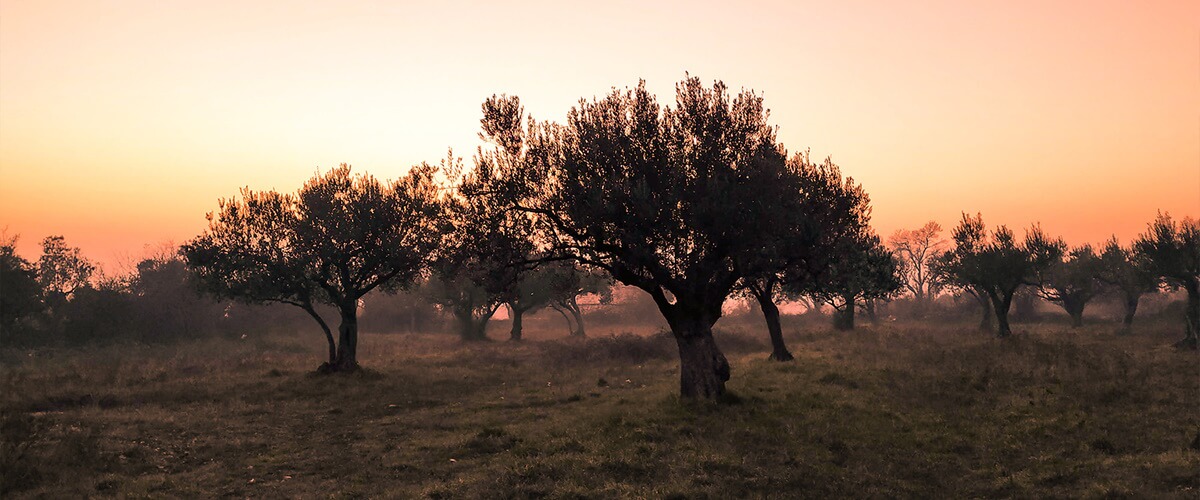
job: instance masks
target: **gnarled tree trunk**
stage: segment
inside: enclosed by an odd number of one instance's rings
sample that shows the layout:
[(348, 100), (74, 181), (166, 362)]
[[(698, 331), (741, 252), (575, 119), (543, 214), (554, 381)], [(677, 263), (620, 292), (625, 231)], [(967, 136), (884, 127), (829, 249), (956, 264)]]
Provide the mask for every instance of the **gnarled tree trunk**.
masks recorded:
[(357, 301), (352, 300), (338, 305), (341, 319), (339, 327), (339, 336), (335, 361), (331, 367), (334, 372), (352, 372), (359, 368), (357, 361), (357, 335), (358, 331), (357, 316)]
[(833, 316), (833, 327), (837, 330), (846, 331), (853, 330), (855, 326), (855, 300), (853, 296), (847, 296), (843, 298), (845, 305), (843, 310), (839, 311), (835, 309)]
[(572, 336), (581, 337), (586, 337), (586, 333), (584, 327), (584, 323), (581, 309), (578, 304), (576, 297), (571, 297), (567, 302), (567, 308), (571, 313), (575, 320), (575, 328), (571, 333)]
[(712, 335), (711, 328), (701, 322), (693, 322), (680, 330), (673, 329), (680, 355), (680, 394), (682, 398), (699, 399), (716, 399), (725, 393), (725, 383), (730, 378), (730, 367), (727, 360), (718, 348)]
[(1075, 298), (1067, 298), (1062, 301), (1062, 306), (1069, 316), (1071, 320), (1071, 326), (1075, 328), (1082, 327), (1083, 325), (1083, 313), (1086, 305), (1085, 301)]

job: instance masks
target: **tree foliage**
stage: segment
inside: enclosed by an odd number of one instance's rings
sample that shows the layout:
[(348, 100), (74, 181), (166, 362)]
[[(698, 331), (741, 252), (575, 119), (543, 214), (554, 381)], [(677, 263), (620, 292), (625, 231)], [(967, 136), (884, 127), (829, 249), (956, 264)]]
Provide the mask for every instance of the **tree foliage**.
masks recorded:
[(1036, 289), (1039, 296), (1046, 300), (1062, 307), (1070, 316), (1073, 328), (1082, 326), (1084, 309), (1089, 302), (1104, 290), (1103, 285), (1097, 278), (1101, 263), (1100, 259), (1090, 245), (1083, 245), (1066, 250), (1066, 243), (1059, 238), (1038, 242), (1049, 247), (1033, 252), (1060, 257), (1048, 259), (1047, 266), (1038, 273)]
[(937, 296), (943, 286), (933, 268), (935, 258), (945, 252), (948, 246), (947, 240), (941, 238), (942, 227), (935, 221), (929, 221), (922, 227), (911, 230), (902, 229), (895, 232), (888, 238), (887, 245), (896, 257), (897, 271), (901, 283), (906, 291), (912, 295), (919, 308), (927, 307), (930, 301)]
[(48, 236), (42, 240), (42, 254), (37, 263), (38, 280), (48, 304), (52, 307), (58, 306), (71, 298), (76, 291), (89, 285), (91, 277), (95, 270), (94, 264), (84, 257), (78, 247), (71, 247), (67, 245), (63, 236)]

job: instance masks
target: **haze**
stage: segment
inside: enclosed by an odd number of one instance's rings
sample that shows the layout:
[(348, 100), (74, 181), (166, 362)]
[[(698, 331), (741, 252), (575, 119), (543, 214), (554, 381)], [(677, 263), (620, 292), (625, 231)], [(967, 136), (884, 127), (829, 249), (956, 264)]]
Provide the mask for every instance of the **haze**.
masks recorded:
[(469, 160), (477, 143), (480, 102), (494, 93), (516, 94), (538, 119), (561, 120), (576, 101), (644, 80), (664, 103), (685, 73), (763, 92), (784, 144), (793, 151), (811, 148), (813, 157), (830, 156), (871, 193), (875, 226), (882, 235), (934, 219), (951, 228), (963, 212), (982, 212), (990, 223), (1024, 227), (1035, 222), (1072, 243), (1099, 242), (1114, 234), (1128, 243), (1160, 209), (1180, 217), (1200, 214), (1200, 9), (1196, 2), (919, 2), (902, 6), (880, 2), (754, 2), (734, 7), (721, 2), (595, 3), (526, 2), (518, 6), (461, 2), (204, 2), (20, 2), (0, 1), (0, 227), (21, 236), (20, 254), (35, 259), (40, 238), (56, 233), (106, 265), (143, 253), (143, 245), (190, 239), (205, 227), (204, 215), (242, 186), (291, 191), (316, 172), (345, 162), (383, 178), (397, 178), (413, 164), (443, 158), (448, 147)]

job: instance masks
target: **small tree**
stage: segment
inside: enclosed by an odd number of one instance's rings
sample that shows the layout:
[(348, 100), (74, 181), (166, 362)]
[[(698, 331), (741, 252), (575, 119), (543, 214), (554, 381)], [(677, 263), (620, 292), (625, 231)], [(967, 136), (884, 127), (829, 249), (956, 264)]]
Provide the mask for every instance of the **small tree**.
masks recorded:
[[(997, 336), (1006, 337), (1012, 335), (1008, 320), (1008, 313), (1015, 295), (1021, 286), (1035, 286), (1038, 272), (1061, 255), (1043, 252), (1053, 246), (1041, 243), (1047, 240), (1040, 228), (1035, 226), (1028, 231), (1024, 243), (1018, 244), (1011, 230), (1002, 225), (989, 236), (980, 214), (972, 217), (964, 213), (961, 222), (952, 232), (956, 247), (944, 256), (945, 271), (953, 276), (955, 281), (971, 288), (978, 293), (986, 295), (992, 305), (998, 327)], [(1031, 249), (1040, 251), (1035, 254)]]
[(1130, 329), (1142, 295), (1156, 291), (1159, 283), (1157, 277), (1138, 264), (1139, 260), (1132, 247), (1122, 247), (1115, 237), (1108, 241), (1099, 257), (1099, 262), (1095, 272), (1095, 278), (1120, 293), (1125, 310), (1122, 323), (1126, 331)]
[(600, 303), (605, 304), (611, 303), (613, 283), (611, 279), (601, 271), (591, 268), (584, 268), (572, 262), (557, 262), (552, 264), (552, 271), (549, 283), (552, 299), (549, 305), (562, 315), (567, 324), (570, 337), (585, 337), (586, 333), (583, 320), (582, 310), (578, 302), (580, 296), (591, 294), (599, 297)]
[[(242, 197), (220, 201), (220, 211), (210, 215), (207, 231), (180, 249), (203, 290), (215, 296), (253, 303), (282, 302), (302, 308), (322, 327), (329, 345), (329, 360), (320, 367), (321, 372), (353, 371), (357, 369), (357, 312), (359, 299), (375, 288), (394, 289), (409, 286), (421, 273), (441, 238), (439, 222), (442, 205), (433, 177), (436, 168), (425, 165), (412, 168), (406, 177), (384, 184), (367, 174), (352, 175), (350, 166), (344, 164), (307, 181), (296, 195), (242, 190)], [(340, 312), (340, 323), (336, 343), (328, 324), (314, 308), (317, 303), (331, 304)]]
[[(1087, 304), (1104, 289), (1096, 277), (1101, 261), (1089, 244), (1071, 249), (1064, 258), (1050, 259), (1047, 267), (1040, 272), (1037, 281), (1037, 293), (1044, 299), (1060, 306), (1068, 313), (1073, 327), (1080, 327), (1083, 323), (1083, 313)], [(1062, 255), (1067, 245), (1060, 239), (1037, 242), (1048, 247), (1034, 250), (1046, 255)]]
[(792, 156), (787, 163), (788, 175), (778, 182), (792, 193), (778, 209), (783, 215), (783, 225), (758, 236), (762, 245), (742, 257), (742, 267), (747, 275), (741, 282), (743, 293), (757, 301), (764, 316), (772, 346), (771, 360), (786, 361), (793, 359), (784, 342), (777, 303), (780, 299), (798, 297), (817, 289), (820, 281), (826, 279), (842, 257), (838, 250), (859, 235), (867, 234), (870, 208), (867, 193), (851, 178), (843, 178), (839, 168), (828, 158), (821, 164), (813, 163), (807, 152)]
[(78, 290), (89, 285), (91, 277), (96, 267), (87, 259), (83, 257), (78, 247), (68, 247), (63, 236), (48, 236), (42, 240), (43, 253), (37, 264), (38, 279), (48, 305), (52, 308), (59, 306), (70, 298)]
[(1141, 235), (1133, 244), (1134, 251), (1141, 266), (1173, 288), (1183, 288), (1187, 294), (1185, 310), (1185, 338), (1177, 343), (1177, 347), (1196, 349), (1199, 345), (1197, 338), (1200, 333), (1200, 221), (1186, 217), (1177, 223), (1167, 214), (1160, 213), (1149, 225), (1147, 232)]
[(902, 287), (913, 295), (914, 301), (919, 311), (923, 311), (929, 304), (932, 299), (936, 298), (942, 287), (937, 275), (933, 270), (933, 260), (944, 252), (948, 246), (948, 242), (940, 236), (942, 228), (936, 221), (930, 221), (920, 228), (912, 230), (898, 230), (890, 236), (887, 243), (889, 248), (896, 257), (897, 271)]
[(991, 332), (994, 328), (993, 322), (994, 309), (987, 294), (982, 289), (963, 280), (959, 275), (954, 272), (954, 265), (956, 261), (954, 253), (947, 251), (936, 256), (931, 263), (931, 271), (944, 290), (954, 293), (956, 298), (967, 296), (981, 307), (981, 318), (978, 329), (984, 332)]
[(844, 238), (835, 248), (836, 260), (822, 273), (817, 276), (808, 292), (820, 301), (830, 304), (834, 308), (833, 325), (836, 330), (852, 330), (855, 326), (855, 309), (857, 304), (888, 297), (901, 286), (896, 270), (896, 262), (893, 256), (873, 233), (866, 232)]

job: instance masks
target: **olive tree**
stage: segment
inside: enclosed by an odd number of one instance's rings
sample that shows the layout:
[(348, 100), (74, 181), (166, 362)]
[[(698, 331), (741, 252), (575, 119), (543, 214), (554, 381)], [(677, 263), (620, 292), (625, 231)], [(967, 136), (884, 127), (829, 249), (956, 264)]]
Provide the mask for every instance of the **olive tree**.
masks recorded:
[(943, 272), (953, 277), (953, 281), (987, 298), (991, 305), (997, 324), (997, 336), (1006, 337), (1011, 335), (1008, 313), (1018, 289), (1024, 286), (1036, 286), (1038, 272), (1060, 256), (1053, 251), (1054, 245), (1044, 244), (1047, 239), (1037, 225), (1027, 232), (1025, 242), (1018, 243), (1011, 230), (1002, 225), (989, 235), (980, 214), (973, 216), (964, 213), (959, 224), (952, 232), (956, 247), (944, 255), (942, 261)]
[(741, 267), (747, 272), (741, 283), (743, 294), (757, 301), (763, 313), (772, 347), (771, 360), (786, 361), (793, 359), (784, 342), (777, 301), (794, 298), (816, 289), (818, 281), (827, 278), (840, 257), (838, 247), (846, 244), (854, 235), (866, 232), (869, 219), (869, 199), (864, 190), (850, 178), (843, 178), (839, 168), (827, 157), (823, 163), (813, 163), (806, 152), (792, 156), (787, 163), (788, 175), (780, 180), (790, 182), (784, 185), (791, 193), (779, 207), (784, 225), (759, 235), (761, 245), (742, 257)]
[(1167, 214), (1160, 213), (1149, 225), (1147, 232), (1143, 234), (1132, 244), (1142, 266), (1152, 274), (1163, 280), (1167, 286), (1178, 289), (1182, 288), (1186, 291), (1185, 322), (1185, 337), (1176, 346), (1196, 349), (1199, 345), (1197, 338), (1200, 333), (1200, 223), (1195, 219), (1185, 217), (1182, 221), (1176, 222)]
[(1073, 327), (1081, 327), (1083, 323), (1083, 314), (1087, 304), (1095, 297), (1103, 292), (1103, 284), (1095, 277), (1101, 261), (1090, 245), (1084, 245), (1065, 251), (1067, 245), (1060, 239), (1040, 241), (1046, 247), (1040, 250), (1043, 254), (1062, 256), (1049, 261), (1045, 269), (1040, 270), (1036, 286), (1037, 294), (1044, 299), (1061, 307), (1068, 313)]
[(715, 398), (724, 393), (731, 367), (712, 336), (712, 326), (721, 316), (723, 303), (746, 273), (739, 265), (739, 256), (762, 244), (759, 236), (782, 227), (778, 206), (791, 194), (780, 188), (787, 161), (759, 96), (747, 90), (732, 98), (723, 82), (707, 88), (695, 77), (676, 85), (675, 107), (660, 105), (641, 82), (634, 89), (614, 90), (602, 99), (582, 100), (569, 112), (565, 125), (525, 120), (516, 97), (494, 97), (484, 104), (484, 129), (494, 131), (503, 160), (487, 166), (495, 170), (492, 194), (508, 201), (510, 208), (535, 217), (539, 243), (546, 259), (569, 259), (606, 270), (614, 279), (648, 292), (669, 324), (680, 352), (680, 392), (685, 398)]
[(1156, 291), (1159, 284), (1156, 276), (1139, 264), (1139, 260), (1132, 247), (1122, 246), (1115, 237), (1108, 241), (1100, 255), (1095, 274), (1095, 278), (1120, 294), (1125, 309), (1122, 321), (1123, 327), (1127, 330), (1131, 328), (1142, 295)]
[[(303, 308), (321, 327), (328, 341), (329, 359), (319, 368), (323, 373), (357, 370), (357, 314), (360, 298), (375, 288), (393, 290), (411, 285), (420, 275), (441, 238), (439, 222), (443, 205), (438, 187), (433, 179), (436, 168), (424, 164), (411, 169), (407, 175), (393, 182), (381, 182), (367, 174), (352, 174), (350, 166), (344, 164), (308, 180), (295, 195), (242, 189), (241, 197), (220, 200), (218, 212), (209, 214), (206, 232), (181, 247), (181, 252), (203, 290), (217, 297), (253, 303), (280, 302)], [(335, 306), (340, 316), (337, 341), (315, 305), (321, 303)]]

